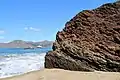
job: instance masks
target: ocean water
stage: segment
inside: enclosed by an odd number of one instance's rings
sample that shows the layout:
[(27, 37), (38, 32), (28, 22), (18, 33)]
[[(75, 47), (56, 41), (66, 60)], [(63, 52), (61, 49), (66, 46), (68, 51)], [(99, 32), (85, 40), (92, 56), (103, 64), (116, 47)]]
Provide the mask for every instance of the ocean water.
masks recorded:
[(29, 49), (25, 49), (27, 50), (20, 48), (0, 48), (0, 78), (8, 77), (18, 75), (32, 71), (39, 70), (44, 68), (44, 60), (45, 62), (44, 58), (47, 51), (51, 50), (51, 48), (45, 48)]

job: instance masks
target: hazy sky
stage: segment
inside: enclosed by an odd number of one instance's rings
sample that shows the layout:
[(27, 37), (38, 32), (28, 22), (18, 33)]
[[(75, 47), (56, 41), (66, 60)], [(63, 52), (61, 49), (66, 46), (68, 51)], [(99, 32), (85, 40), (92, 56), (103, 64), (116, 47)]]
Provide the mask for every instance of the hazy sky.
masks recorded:
[(0, 42), (5, 42), (17, 39), (25, 40), (29, 41), (33, 41), (50, 40), (55, 40), (55, 35), (57, 32), (58, 31), (63, 29), (65, 23), (68, 21), (79, 12), (82, 10), (89, 9), (93, 9), (99, 6), (104, 3), (108, 2), (112, 2), (115, 0), (0, 0)]

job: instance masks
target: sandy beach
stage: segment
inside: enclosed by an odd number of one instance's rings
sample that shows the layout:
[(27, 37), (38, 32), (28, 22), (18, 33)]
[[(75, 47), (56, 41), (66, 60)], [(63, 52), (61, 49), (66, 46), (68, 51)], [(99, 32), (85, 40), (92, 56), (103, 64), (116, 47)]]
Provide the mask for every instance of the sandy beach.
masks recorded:
[(120, 80), (120, 73), (116, 72), (83, 72), (75, 71), (71, 71), (56, 69), (45, 69), (43, 70), (30, 72), (25, 74), (12, 77), (8, 78), (0, 79), (1, 80), (81, 80), (79, 79), (84, 80)]

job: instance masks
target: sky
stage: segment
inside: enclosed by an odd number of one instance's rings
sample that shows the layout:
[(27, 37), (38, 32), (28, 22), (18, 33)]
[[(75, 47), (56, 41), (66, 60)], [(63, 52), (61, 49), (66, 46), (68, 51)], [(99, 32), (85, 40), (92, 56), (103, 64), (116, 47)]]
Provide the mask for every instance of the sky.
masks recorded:
[(50, 40), (54, 41), (56, 37), (56, 33), (64, 28), (65, 23), (71, 19), (73, 17), (79, 12), (83, 10), (93, 9), (98, 7), (105, 3), (112, 2), (116, 1), (114, 0), (0, 0), (0, 42), (8, 42), (13, 40), (17, 40), (34, 41)]

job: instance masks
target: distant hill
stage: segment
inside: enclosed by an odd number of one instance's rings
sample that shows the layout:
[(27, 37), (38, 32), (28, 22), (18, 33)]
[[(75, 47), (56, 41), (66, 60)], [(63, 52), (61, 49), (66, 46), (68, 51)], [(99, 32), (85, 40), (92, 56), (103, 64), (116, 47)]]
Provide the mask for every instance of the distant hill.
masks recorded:
[(26, 41), (20, 40), (15, 40), (13, 41), (12, 41), (8, 43), (0, 43), (0, 48), (37, 48), (37, 46), (47, 47), (51, 47), (53, 43), (53, 41), (46, 41), (48, 40), (37, 42), (28, 41), (30, 42)]
[(45, 47), (49, 47), (53, 45), (53, 41), (49, 41), (45, 40), (44, 41), (36, 42), (27, 42), (25, 43), (30, 44), (34, 46), (40, 46)]

